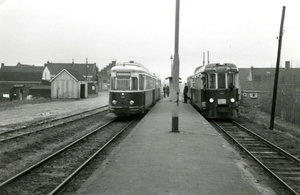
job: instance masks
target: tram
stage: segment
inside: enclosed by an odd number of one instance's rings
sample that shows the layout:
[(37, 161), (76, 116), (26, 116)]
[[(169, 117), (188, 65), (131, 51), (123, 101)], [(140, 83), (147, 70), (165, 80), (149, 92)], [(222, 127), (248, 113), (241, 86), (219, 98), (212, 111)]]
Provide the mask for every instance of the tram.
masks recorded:
[(235, 64), (229, 63), (214, 63), (206, 65), (197, 67), (194, 72), (194, 74), (188, 77), (187, 81), (189, 89), (188, 95), (191, 100), (191, 104), (206, 118), (210, 119), (227, 118), (232, 118), (236, 117), (239, 110), (239, 72), (238, 68)]
[(161, 92), (161, 80), (158, 76), (151, 72), (144, 66), (142, 64), (131, 61), (129, 62), (119, 63), (110, 70), (111, 75), (110, 79), (109, 102), (109, 108), (111, 112), (117, 115), (124, 115), (128, 116), (130, 115), (143, 113), (159, 100)]

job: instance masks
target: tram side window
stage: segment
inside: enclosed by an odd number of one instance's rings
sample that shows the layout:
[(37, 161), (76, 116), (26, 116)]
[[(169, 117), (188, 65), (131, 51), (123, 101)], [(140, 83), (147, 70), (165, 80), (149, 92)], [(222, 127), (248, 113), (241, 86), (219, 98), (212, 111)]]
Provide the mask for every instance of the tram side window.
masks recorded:
[(207, 86), (206, 85), (206, 77), (205, 76), (201, 76), (202, 87), (204, 90)]
[(115, 90), (116, 88), (116, 77), (111, 77), (111, 82), (110, 86), (111, 90)]
[(192, 88), (195, 88), (195, 78), (192, 78)]
[(217, 88), (216, 87), (216, 81), (215, 74), (210, 74), (209, 77), (209, 84), (208, 88), (213, 89)]
[(229, 88), (233, 88), (234, 86), (234, 73), (228, 73), (228, 86)]
[(155, 89), (155, 85), (156, 81), (154, 78), (152, 81), (152, 89)]
[(146, 78), (146, 89), (149, 90), (147, 89), (152, 89), (153, 85), (152, 81), (154, 80), (150, 77), (148, 75)]
[(219, 73), (218, 76), (218, 87), (219, 89), (223, 89), (226, 88), (226, 82), (225, 77), (226, 77), (225, 73)]
[(139, 75), (139, 90), (144, 90), (144, 84), (145, 80), (144, 82), (145, 77), (143, 75)]
[(131, 77), (131, 90), (136, 91), (134, 90), (138, 90), (138, 81), (137, 77)]

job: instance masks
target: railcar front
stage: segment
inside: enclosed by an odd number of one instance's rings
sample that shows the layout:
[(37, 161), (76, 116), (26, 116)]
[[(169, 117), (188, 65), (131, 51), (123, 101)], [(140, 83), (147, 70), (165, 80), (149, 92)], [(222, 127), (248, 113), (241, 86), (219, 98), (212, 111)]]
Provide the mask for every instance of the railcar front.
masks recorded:
[(160, 80), (156, 77), (151, 74), (145, 67), (140, 64), (136, 63), (124, 63), (116, 66), (111, 69), (110, 89), (109, 96), (109, 106), (111, 112), (117, 115), (125, 115), (127, 116), (135, 114), (144, 113), (155, 101), (155, 90), (155, 84), (158, 83), (157, 86), (160, 86)]
[(195, 70), (194, 75), (190, 76), (188, 79), (189, 86), (191, 87), (191, 95), (192, 103), (205, 117), (209, 119), (226, 118), (230, 118), (237, 117), (237, 113), (239, 109), (239, 74), (237, 66), (233, 64), (229, 63), (217, 63), (213, 64), (209, 64), (201, 67), (199, 67)]

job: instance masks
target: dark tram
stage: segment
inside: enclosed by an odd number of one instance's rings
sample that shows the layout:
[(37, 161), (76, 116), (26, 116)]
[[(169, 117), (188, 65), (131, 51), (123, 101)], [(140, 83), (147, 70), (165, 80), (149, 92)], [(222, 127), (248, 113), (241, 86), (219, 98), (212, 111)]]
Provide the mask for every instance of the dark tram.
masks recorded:
[(187, 80), (189, 91), (188, 95), (191, 100), (191, 104), (206, 118), (210, 119), (227, 118), (232, 118), (236, 117), (239, 110), (239, 72), (237, 66), (231, 63), (213, 63), (207, 65), (201, 66), (196, 68), (193, 75), (189, 76)]

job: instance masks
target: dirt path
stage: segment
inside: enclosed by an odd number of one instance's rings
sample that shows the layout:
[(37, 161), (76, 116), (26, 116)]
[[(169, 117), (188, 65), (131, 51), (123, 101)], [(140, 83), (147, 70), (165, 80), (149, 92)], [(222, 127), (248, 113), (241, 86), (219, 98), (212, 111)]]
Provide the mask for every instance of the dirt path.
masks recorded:
[[(18, 105), (17, 103), (8, 108), (3, 109), (2, 110), (0, 106), (0, 130), (4, 126), (31, 121), (37, 121), (49, 118), (54, 118), (68, 114), (75, 113), (84, 110), (91, 109), (96, 107), (103, 106), (108, 104), (108, 92), (102, 92), (104, 93), (99, 93), (99, 95), (91, 98), (76, 100), (51, 101), (42, 102), (37, 104), (25, 103), (27, 104)], [(29, 101), (31, 100), (26, 100)]]

